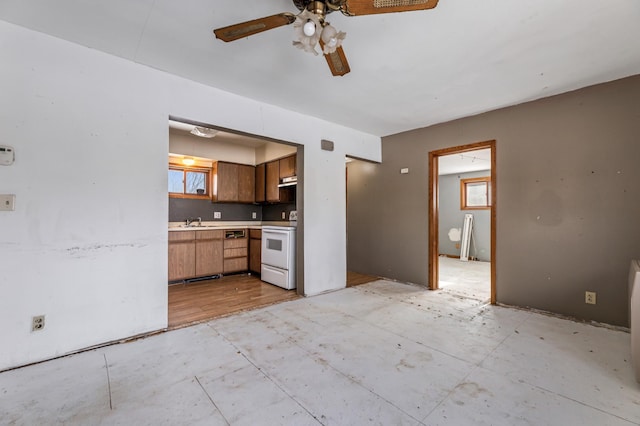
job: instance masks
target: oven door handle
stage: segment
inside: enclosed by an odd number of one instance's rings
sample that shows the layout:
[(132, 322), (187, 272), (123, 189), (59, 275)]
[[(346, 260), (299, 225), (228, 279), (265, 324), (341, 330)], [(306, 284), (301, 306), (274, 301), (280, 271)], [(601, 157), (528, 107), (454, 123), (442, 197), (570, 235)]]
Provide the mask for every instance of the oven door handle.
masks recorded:
[(288, 231), (267, 230), (263, 230), (263, 235), (265, 234), (282, 235), (287, 235), (287, 233)]

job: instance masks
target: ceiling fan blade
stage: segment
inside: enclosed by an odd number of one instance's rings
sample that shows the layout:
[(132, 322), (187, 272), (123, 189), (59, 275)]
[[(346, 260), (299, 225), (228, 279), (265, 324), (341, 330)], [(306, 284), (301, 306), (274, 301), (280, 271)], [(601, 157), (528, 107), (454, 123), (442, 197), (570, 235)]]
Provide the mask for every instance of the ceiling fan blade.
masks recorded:
[(294, 14), (286, 12), (278, 14), (245, 22), (221, 28), (215, 29), (214, 33), (217, 38), (227, 42), (233, 41), (242, 38), (246, 37), (265, 31), (293, 23), (296, 18)]
[(438, 3), (438, 0), (347, 0), (345, 8), (348, 14), (357, 16), (362, 15), (411, 11), (431, 9), (436, 7)]
[[(342, 46), (339, 46), (334, 53), (324, 54), (326, 60), (333, 75), (334, 76), (342, 76), (350, 72), (350, 68), (348, 63)], [(321, 48), (325, 44), (320, 40)]]

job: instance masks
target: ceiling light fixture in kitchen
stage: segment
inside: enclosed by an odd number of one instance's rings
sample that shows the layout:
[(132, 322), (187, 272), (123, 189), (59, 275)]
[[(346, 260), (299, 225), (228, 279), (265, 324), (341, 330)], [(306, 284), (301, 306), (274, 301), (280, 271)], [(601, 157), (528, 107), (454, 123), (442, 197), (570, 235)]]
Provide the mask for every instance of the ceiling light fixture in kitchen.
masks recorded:
[(183, 164), (187, 166), (191, 166), (195, 164), (195, 159), (192, 157), (183, 157), (182, 162)]
[(207, 138), (212, 138), (216, 136), (219, 131), (214, 129), (207, 128), (205, 127), (196, 126), (189, 132), (192, 134), (196, 136)]

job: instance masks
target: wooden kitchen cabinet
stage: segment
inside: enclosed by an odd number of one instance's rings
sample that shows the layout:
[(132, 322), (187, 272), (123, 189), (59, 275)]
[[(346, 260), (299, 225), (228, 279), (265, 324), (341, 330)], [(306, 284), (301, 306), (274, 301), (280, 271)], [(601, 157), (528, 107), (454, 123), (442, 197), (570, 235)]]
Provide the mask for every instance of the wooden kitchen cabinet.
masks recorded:
[(287, 157), (286, 157), (279, 160), (279, 179), (296, 176), (296, 155), (292, 155)]
[(277, 160), (266, 163), (265, 180), (265, 186), (266, 202), (280, 202), (279, 187), (278, 188), (279, 181), (279, 161)]
[(168, 245), (168, 280), (171, 281), (185, 279), (194, 277), (196, 273), (195, 262), (196, 257), (195, 248), (195, 231), (183, 231), (179, 232), (169, 232)]
[(212, 167), (213, 171), (213, 200), (221, 202), (238, 202), (238, 197), (237, 189), (238, 187), (238, 165), (236, 164), (223, 162), (215, 162)]
[(213, 183), (213, 201), (222, 202), (230, 202), (251, 203), (255, 202), (255, 173), (254, 166), (223, 162), (214, 162), (212, 167)]
[(249, 229), (249, 271), (259, 274), (261, 273), (261, 259), (262, 231), (259, 229)]
[(238, 185), (237, 189), (238, 197), (238, 202), (245, 203), (255, 203), (255, 169), (253, 166), (245, 165), (238, 165)]
[(248, 240), (246, 230), (225, 230), (224, 249), (224, 262), (223, 267), (224, 273), (240, 272), (248, 270)]
[(275, 160), (270, 162), (266, 163), (265, 180), (265, 188), (266, 202), (271, 203), (285, 203), (292, 202), (295, 198), (295, 186), (285, 187), (281, 188), (278, 186), (280, 182), (280, 160)]
[(169, 232), (168, 244), (168, 280), (172, 281), (188, 279), (198, 277), (215, 275), (223, 273), (223, 243), (224, 231), (220, 230), (202, 230), (200, 231), (177, 231)]
[(201, 231), (196, 231), (195, 250), (195, 276), (204, 276), (215, 275), (223, 273), (223, 230), (203, 230)]
[(265, 172), (266, 167), (264, 163), (256, 166), (255, 169), (255, 203), (262, 203), (266, 201), (265, 190)]

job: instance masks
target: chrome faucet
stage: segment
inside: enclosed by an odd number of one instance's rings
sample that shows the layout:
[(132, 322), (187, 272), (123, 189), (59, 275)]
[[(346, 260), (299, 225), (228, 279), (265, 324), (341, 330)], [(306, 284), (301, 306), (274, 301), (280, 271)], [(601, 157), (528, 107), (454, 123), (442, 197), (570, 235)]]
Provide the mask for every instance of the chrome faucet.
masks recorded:
[(202, 222), (202, 221), (201, 217), (196, 217), (198, 218), (194, 218), (186, 219), (186, 226), (192, 226), (192, 223), (196, 221), (198, 221), (198, 226), (201, 226)]

